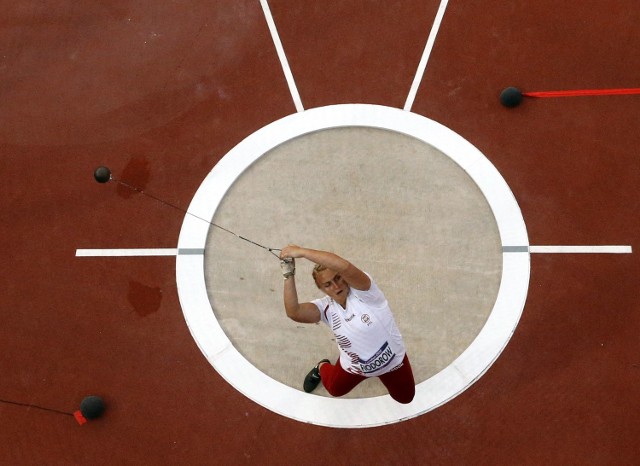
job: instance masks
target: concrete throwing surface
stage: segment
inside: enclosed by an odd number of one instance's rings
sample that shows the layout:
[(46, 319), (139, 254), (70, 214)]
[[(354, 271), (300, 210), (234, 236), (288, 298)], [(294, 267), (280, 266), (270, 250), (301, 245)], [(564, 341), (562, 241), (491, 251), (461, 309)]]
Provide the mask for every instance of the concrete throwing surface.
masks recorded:
[[(495, 301), (501, 277), (502, 253), (497, 226), (488, 203), (472, 179), (445, 154), (409, 136), (375, 128), (351, 127), (325, 130), (298, 137), (270, 151), (248, 168), (228, 190), (214, 217), (213, 222), (264, 245), (278, 249), (290, 243), (337, 253), (372, 275), (386, 295), (405, 340), (417, 384), (442, 370), (467, 348), (483, 326)], [(305, 375), (321, 358), (338, 359), (338, 350), (331, 331), (324, 324), (310, 325), (291, 322), (284, 313), (279, 263), (272, 255), (217, 228), (210, 229), (205, 256), (205, 277), (213, 311), (233, 345), (252, 364), (277, 381), (300, 390)], [(301, 303), (322, 296), (311, 279), (312, 263), (298, 259), (296, 281)], [(367, 380), (346, 397), (369, 397), (387, 393), (378, 379)], [(315, 394), (329, 396), (321, 386)]]

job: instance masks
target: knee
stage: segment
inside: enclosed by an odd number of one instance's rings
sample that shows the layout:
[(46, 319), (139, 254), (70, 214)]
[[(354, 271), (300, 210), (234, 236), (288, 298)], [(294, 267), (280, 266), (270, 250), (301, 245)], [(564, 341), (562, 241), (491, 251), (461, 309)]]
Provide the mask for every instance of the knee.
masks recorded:
[(413, 386), (408, 390), (401, 393), (393, 394), (392, 397), (394, 400), (402, 404), (407, 404), (411, 403), (415, 396), (415, 386)]
[(401, 398), (396, 398), (396, 401), (402, 404), (407, 404), (411, 403), (414, 397), (413, 394), (411, 397)]

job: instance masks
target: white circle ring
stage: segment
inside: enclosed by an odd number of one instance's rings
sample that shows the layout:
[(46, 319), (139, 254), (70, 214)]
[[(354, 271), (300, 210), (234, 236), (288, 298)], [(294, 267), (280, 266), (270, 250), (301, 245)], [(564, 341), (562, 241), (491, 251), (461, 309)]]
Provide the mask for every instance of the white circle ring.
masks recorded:
[[(179, 298), (188, 327), (202, 352), (218, 373), (242, 394), (271, 411), (302, 422), (332, 427), (349, 428), (371, 427), (398, 422), (415, 417), (434, 409), (460, 394), (484, 374), (504, 349), (514, 332), (524, 308), (529, 284), (530, 262), (528, 237), (523, 217), (513, 194), (505, 181), (488, 159), (468, 141), (443, 125), (422, 116), (399, 109), (375, 105), (347, 104), (311, 109), (282, 118), (257, 131), (238, 144), (216, 164), (197, 191), (186, 215), (180, 232), (176, 262), (176, 275)], [(434, 147), (455, 161), (475, 182), (487, 200), (495, 217), (503, 249), (503, 262), (501, 282), (495, 304), (483, 328), (468, 348), (446, 368), (416, 386), (416, 396), (410, 404), (404, 405), (395, 402), (389, 395), (355, 399), (330, 398), (305, 393), (274, 380), (249, 363), (233, 346), (217, 321), (208, 298), (204, 273), (204, 252), (209, 226), (203, 219), (211, 221), (226, 192), (247, 167), (270, 150), (291, 139), (313, 132), (336, 127), (368, 127), (384, 129), (411, 136)]]

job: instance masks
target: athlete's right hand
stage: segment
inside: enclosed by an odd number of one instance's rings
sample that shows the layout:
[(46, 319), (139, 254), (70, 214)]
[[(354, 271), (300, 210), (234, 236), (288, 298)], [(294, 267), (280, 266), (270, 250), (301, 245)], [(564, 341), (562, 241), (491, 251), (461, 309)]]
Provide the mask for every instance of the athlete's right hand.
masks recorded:
[(296, 245), (288, 245), (281, 250), (280, 257), (281, 259), (294, 258), (298, 258), (303, 257), (304, 252), (304, 248), (300, 247)]

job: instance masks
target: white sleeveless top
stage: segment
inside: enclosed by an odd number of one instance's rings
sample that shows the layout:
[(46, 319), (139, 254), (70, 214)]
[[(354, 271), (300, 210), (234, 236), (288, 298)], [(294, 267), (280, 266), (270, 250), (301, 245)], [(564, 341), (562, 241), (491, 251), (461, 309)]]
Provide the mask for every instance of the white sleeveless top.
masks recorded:
[(405, 355), (405, 348), (403, 340), (385, 296), (368, 274), (371, 281), (370, 290), (362, 291), (350, 287), (345, 309), (339, 304), (327, 296), (312, 301), (320, 311), (322, 321), (332, 329), (340, 350), (340, 363), (345, 371), (367, 377), (379, 376), (396, 368), (400, 365)]

